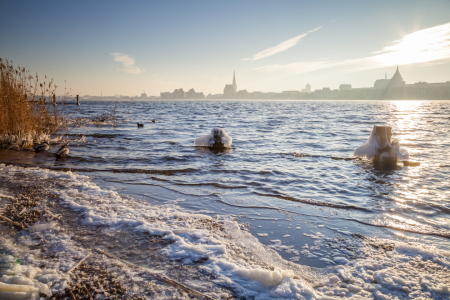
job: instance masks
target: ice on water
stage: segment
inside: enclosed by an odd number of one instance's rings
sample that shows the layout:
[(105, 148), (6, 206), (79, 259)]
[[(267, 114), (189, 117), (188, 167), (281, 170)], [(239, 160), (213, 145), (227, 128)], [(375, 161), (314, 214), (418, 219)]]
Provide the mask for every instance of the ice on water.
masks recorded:
[(194, 141), (195, 146), (212, 147), (213, 147), (215, 142), (214, 135), (219, 136), (221, 141), (225, 148), (226, 147), (230, 147), (232, 143), (232, 138), (226, 133), (224, 129), (216, 127), (212, 129), (210, 134), (208, 135), (202, 136), (198, 138)]
[[(409, 155), (408, 151), (400, 147), (399, 139), (394, 139), (391, 144), (386, 136), (383, 143), (382, 141), (377, 133), (377, 129), (378, 125), (374, 125), (374, 126), (367, 142), (355, 149), (354, 156), (363, 158), (374, 159), (376, 155), (381, 153), (379, 153), (381, 149), (387, 149), (385, 148), (393, 149), (397, 154), (399, 158), (404, 160), (408, 159)], [(387, 136), (387, 131), (384, 132)]]

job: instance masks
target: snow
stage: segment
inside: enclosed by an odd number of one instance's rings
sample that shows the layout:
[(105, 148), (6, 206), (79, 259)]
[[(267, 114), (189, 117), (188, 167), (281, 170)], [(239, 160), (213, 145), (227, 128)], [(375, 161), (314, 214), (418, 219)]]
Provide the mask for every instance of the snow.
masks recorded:
[(36, 224), (29, 227), (28, 230), (28, 231), (34, 233), (32, 232), (37, 232), (50, 229), (54, 227), (56, 225), (52, 222), (50, 223)]
[(343, 265), (348, 263), (348, 260), (346, 258), (342, 257), (334, 257), (333, 259), (335, 260), (333, 261), (339, 264), (342, 264)]
[[(381, 125), (374, 125), (371, 133), (367, 142), (355, 149), (354, 156), (363, 158), (374, 159), (381, 149), (386, 148), (391, 148), (396, 153), (399, 158), (404, 160), (408, 159), (409, 155), (407, 151), (400, 148), (400, 144), (398, 140), (394, 140), (390, 144), (386, 135), (383, 143), (377, 133), (377, 129)], [(385, 132), (387, 136), (387, 132), (385, 131)]]
[(214, 136), (215, 134), (219, 136), (220, 136), (221, 142), (223, 143), (224, 147), (231, 147), (232, 142), (232, 138), (226, 133), (224, 129), (220, 128), (213, 128), (210, 134), (208, 135), (202, 136), (198, 138), (194, 141), (194, 145), (196, 146), (211, 147), (214, 145)]

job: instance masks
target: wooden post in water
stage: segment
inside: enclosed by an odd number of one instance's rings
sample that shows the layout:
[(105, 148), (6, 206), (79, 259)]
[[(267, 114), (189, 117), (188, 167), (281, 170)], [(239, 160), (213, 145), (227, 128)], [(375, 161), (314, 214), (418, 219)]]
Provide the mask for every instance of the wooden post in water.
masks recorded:
[(79, 95), (76, 95), (77, 103), (78, 107), (80, 104), (79, 99)]
[(396, 166), (398, 158), (395, 149), (391, 146), (392, 127), (388, 126), (376, 125), (375, 130), (379, 144), (380, 148), (375, 156), (374, 163), (384, 168), (392, 168)]
[(54, 114), (55, 122), (56, 127), (58, 124), (57, 114), (56, 105), (56, 98), (55, 94), (52, 95), (53, 105)]

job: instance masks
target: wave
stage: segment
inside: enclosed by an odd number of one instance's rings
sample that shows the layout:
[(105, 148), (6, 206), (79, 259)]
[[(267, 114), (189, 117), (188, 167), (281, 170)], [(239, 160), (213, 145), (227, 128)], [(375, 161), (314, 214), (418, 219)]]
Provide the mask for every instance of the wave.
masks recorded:
[(269, 197), (273, 197), (285, 200), (302, 203), (310, 205), (327, 207), (341, 209), (352, 209), (362, 211), (371, 212), (373, 211), (365, 208), (352, 205), (341, 204), (335, 203), (323, 202), (315, 200), (310, 199), (306, 199), (296, 198), (289, 196), (273, 194), (266, 194), (255, 191), (254, 192), (254, 193), (260, 196)]
[(106, 169), (84, 168), (74, 168), (47, 166), (41, 167), (46, 169), (66, 171), (79, 172), (89, 173), (100, 172), (120, 173), (141, 174), (159, 174), (168, 176), (172, 176), (179, 173), (185, 174), (188, 173), (196, 172), (198, 169), (188, 168), (184, 169), (166, 170), (156, 170), (134, 169)]

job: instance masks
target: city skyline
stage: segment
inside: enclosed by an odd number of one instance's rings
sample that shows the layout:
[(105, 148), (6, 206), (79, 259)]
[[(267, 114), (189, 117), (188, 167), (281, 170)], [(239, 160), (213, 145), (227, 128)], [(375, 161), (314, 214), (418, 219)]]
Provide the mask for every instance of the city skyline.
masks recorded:
[[(223, 93), (223, 87), (230, 82), (230, 74), (234, 69), (239, 77), (239, 86), (249, 91), (278, 92), (303, 89), (308, 82), (314, 90), (326, 87), (337, 89), (343, 82), (356, 87), (371, 87), (376, 79), (384, 78), (385, 72), (390, 79), (396, 64), (400, 65), (404, 80), (409, 83), (422, 82), (449, 82), (450, 52), (450, 1), (403, 1), (349, 2), (321, 1), (312, 3), (299, 1), (272, 2), (268, 1), (228, 2), (226, 6), (218, 2), (196, 1), (189, 4), (177, 1), (166, 3), (148, 3), (144, 2), (126, 3), (111, 1), (64, 3), (53, 1), (42, 3), (29, 2), (25, 5), (8, 1), (0, 14), (0, 57), (13, 61), (15, 66), (26, 67), (33, 76), (36, 71), (41, 78), (45, 75), (54, 79), (58, 87), (57, 94), (64, 93), (64, 79), (74, 94), (86, 95), (139, 95), (144, 89), (149, 96), (157, 96), (162, 92), (184, 87), (209, 94)], [(46, 11), (55, 18), (36, 18), (35, 11)]]
[(243, 100), (247, 99), (300, 100), (397, 100), (450, 100), (450, 81), (436, 83), (423, 81), (414, 83), (408, 83), (404, 81), (400, 71), (399, 66), (397, 66), (394, 74), (391, 78), (387, 78), (387, 72), (384, 79), (376, 79), (371, 87), (353, 87), (348, 83), (340, 84), (338, 89), (331, 89), (327, 87), (313, 90), (310, 84), (306, 84), (304, 89), (298, 90), (287, 90), (280, 93), (274, 92), (248, 91), (245, 88), (238, 91), (235, 71), (233, 73), (232, 84), (226, 84), (223, 93), (215, 94), (208, 94), (206, 97), (203, 92), (196, 91), (191, 87), (186, 93), (183, 88), (176, 89), (172, 92), (168, 91), (160, 93), (160, 96), (148, 96), (145, 92), (140, 95), (129, 96), (119, 95), (99, 97), (94, 95), (86, 95), (84, 99), (97, 100), (105, 100), (120, 99), (124, 100), (151, 99), (184, 99), (188, 100), (199, 99), (232, 99)]

